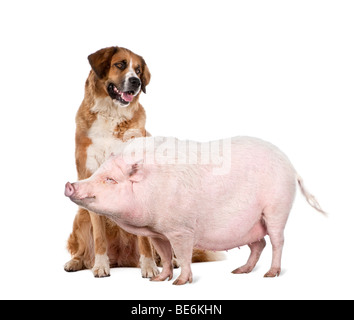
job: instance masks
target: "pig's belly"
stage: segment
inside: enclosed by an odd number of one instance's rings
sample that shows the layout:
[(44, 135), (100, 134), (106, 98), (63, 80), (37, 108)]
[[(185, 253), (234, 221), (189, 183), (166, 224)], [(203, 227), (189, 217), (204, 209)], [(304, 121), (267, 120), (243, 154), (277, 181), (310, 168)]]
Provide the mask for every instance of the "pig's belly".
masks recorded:
[(197, 234), (196, 237), (195, 247), (202, 249), (219, 251), (226, 250), (252, 243), (264, 238), (267, 232), (264, 222), (261, 218), (249, 229), (243, 232), (241, 231), (243, 226), (230, 224), (227, 228), (221, 228), (217, 230), (212, 230), (202, 235)]
[(128, 224), (121, 221), (117, 219), (111, 219), (114, 221), (118, 224), (121, 228), (130, 233), (138, 236), (142, 236), (156, 238), (167, 239), (163, 234), (152, 230), (151, 228), (145, 227), (139, 227)]

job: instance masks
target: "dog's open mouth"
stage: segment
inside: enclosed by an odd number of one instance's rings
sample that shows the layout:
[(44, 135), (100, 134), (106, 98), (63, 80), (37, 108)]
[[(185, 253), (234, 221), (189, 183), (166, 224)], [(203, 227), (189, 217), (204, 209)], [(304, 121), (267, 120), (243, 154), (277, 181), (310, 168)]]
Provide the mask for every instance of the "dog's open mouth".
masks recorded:
[(112, 99), (119, 101), (120, 103), (124, 105), (128, 105), (134, 98), (134, 91), (121, 92), (113, 83), (110, 83), (107, 88), (107, 90)]

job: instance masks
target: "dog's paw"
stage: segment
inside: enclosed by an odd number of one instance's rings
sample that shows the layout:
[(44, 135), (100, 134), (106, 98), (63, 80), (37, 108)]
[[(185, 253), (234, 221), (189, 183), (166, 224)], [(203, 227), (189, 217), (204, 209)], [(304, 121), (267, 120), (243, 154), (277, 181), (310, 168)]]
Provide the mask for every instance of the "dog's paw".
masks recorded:
[(96, 254), (95, 257), (95, 263), (92, 269), (92, 271), (95, 277), (100, 278), (105, 277), (109, 277), (110, 275), (110, 270), (109, 259), (107, 255), (107, 254), (102, 255)]
[(180, 266), (179, 262), (178, 262), (177, 258), (173, 257), (172, 262), (173, 268), (179, 268)]
[(75, 272), (84, 269), (82, 260), (73, 258), (73, 259), (67, 262), (64, 266), (64, 270), (68, 272)]
[(145, 255), (141, 255), (140, 260), (141, 273), (143, 278), (151, 278), (157, 276), (160, 272), (156, 265), (156, 264), (153, 258), (149, 258), (144, 256)]

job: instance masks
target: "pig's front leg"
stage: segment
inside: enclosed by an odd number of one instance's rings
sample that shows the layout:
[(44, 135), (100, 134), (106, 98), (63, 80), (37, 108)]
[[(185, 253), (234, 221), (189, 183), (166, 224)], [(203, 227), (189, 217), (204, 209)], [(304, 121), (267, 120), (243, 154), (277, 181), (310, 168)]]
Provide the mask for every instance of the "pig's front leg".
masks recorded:
[(166, 240), (159, 238), (151, 238), (152, 243), (155, 248), (160, 256), (163, 269), (161, 273), (154, 277), (149, 280), (154, 281), (163, 281), (167, 279), (167, 277), (169, 281), (172, 279), (173, 275), (172, 254), (172, 248), (170, 242)]
[(175, 254), (179, 263), (181, 267), (181, 273), (179, 277), (173, 282), (173, 285), (182, 285), (188, 283), (186, 282), (192, 283), (192, 279), (191, 262), (193, 253), (194, 239), (193, 235), (188, 235), (182, 234), (184, 235), (180, 235), (169, 238)]

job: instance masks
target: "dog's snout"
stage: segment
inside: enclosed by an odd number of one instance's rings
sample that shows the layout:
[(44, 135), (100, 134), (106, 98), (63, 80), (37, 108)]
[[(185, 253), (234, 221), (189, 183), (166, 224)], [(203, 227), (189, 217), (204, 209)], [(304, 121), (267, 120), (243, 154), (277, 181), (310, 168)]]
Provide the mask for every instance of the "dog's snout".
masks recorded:
[(141, 83), (139, 78), (135, 77), (130, 77), (129, 80), (130, 85), (136, 88), (140, 86)]

